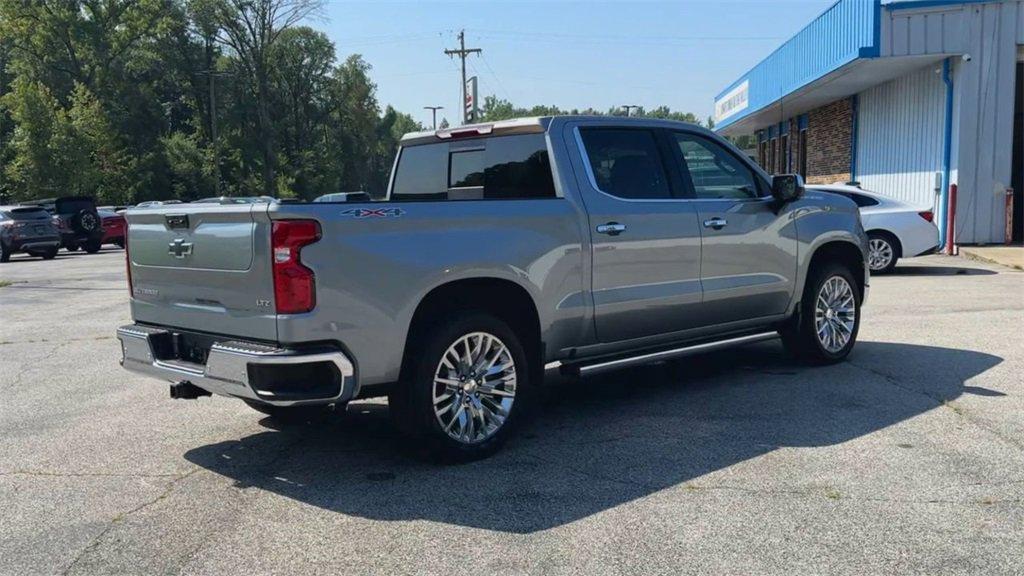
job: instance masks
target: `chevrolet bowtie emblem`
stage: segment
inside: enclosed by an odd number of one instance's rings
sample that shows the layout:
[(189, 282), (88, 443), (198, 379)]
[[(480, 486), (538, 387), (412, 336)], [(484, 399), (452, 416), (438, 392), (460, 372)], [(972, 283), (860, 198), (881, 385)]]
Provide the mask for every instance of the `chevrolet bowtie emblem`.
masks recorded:
[(175, 239), (173, 242), (169, 243), (169, 248), (168, 253), (179, 259), (183, 259), (192, 254), (193, 246), (192, 242), (185, 242), (184, 239)]

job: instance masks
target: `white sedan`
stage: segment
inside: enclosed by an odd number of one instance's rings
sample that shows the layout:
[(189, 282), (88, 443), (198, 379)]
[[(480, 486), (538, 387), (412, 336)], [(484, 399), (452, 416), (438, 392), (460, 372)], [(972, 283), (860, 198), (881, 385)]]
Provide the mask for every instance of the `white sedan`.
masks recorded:
[(935, 216), (930, 208), (917, 207), (895, 199), (850, 185), (828, 185), (808, 187), (816, 190), (839, 194), (848, 197), (859, 205), (863, 226), (869, 237), (869, 266), (872, 273), (881, 274), (891, 272), (899, 258), (924, 255), (935, 251), (939, 242), (939, 232), (933, 221)]

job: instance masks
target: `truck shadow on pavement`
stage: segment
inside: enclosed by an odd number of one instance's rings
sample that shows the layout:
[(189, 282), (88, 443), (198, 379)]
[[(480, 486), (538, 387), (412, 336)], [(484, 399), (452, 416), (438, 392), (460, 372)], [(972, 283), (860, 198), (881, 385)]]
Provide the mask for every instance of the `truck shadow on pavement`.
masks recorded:
[(1003, 361), (997, 356), (964, 350), (880, 342), (860, 342), (848, 362), (828, 367), (806, 368), (789, 361), (777, 343), (769, 343), (562, 384), (545, 390), (535, 416), (499, 454), (487, 460), (458, 466), (437, 465), (411, 456), (388, 423), (386, 403), (353, 403), (346, 414), (321, 423), (282, 428), (193, 449), (184, 455), (190, 462), (233, 480), (236, 487), (254, 487), (331, 511), (378, 521), (423, 520), (511, 533), (529, 533), (560, 526), (672, 487), (701, 488), (700, 476), (762, 456), (779, 448), (830, 446), (863, 436), (940, 407), (966, 393), (996, 396), (1000, 393), (963, 384)]

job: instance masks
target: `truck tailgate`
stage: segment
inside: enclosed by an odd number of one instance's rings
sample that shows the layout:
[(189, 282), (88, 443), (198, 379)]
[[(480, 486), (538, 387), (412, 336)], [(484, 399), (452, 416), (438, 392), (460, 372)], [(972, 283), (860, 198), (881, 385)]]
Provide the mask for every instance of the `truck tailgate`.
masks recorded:
[(129, 262), (132, 286), (132, 310), (135, 321), (198, 331), (272, 341), (277, 339), (271, 252), (271, 223), (267, 215), (267, 203), (241, 205), (187, 204), (147, 209), (133, 209), (126, 212)]

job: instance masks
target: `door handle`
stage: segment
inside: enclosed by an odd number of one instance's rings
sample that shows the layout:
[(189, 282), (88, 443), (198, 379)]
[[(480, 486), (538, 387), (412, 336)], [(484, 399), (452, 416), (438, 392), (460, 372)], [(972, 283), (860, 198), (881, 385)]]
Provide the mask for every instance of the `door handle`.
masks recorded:
[(712, 228), (718, 231), (728, 225), (728, 221), (722, 218), (716, 217), (704, 221), (702, 225), (706, 228)]
[(595, 230), (599, 233), (614, 236), (618, 235), (626, 230), (626, 225), (615, 222), (610, 222), (606, 224), (598, 225)]

